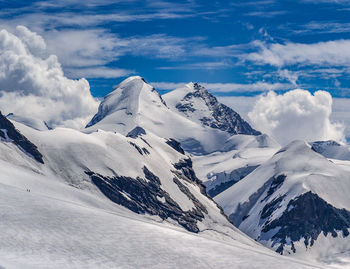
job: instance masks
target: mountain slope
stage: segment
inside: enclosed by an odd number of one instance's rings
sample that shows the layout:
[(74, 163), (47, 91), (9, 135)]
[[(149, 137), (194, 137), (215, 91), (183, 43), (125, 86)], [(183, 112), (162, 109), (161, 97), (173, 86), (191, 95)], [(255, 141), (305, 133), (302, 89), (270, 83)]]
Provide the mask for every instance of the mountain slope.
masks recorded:
[[(156, 222), (117, 206), (105, 198), (67, 185), (57, 178), (40, 175), (29, 170), (0, 161), (0, 203), (2, 218), (0, 225), (0, 239), (2, 243), (0, 250), (0, 268), (51, 268), (189, 268), (260, 268), (264, 267), (277, 268), (325, 268), (292, 259), (281, 257), (258, 245), (250, 246), (237, 240), (230, 240), (209, 230), (199, 235), (187, 232), (180, 228)], [(25, 191), (29, 188), (30, 192)]]
[[(71, 129), (59, 128), (43, 131), (36, 130), (14, 121), (17, 130), (35, 143), (42, 154), (44, 163), (39, 163), (14, 145), (4, 141), (0, 141), (0, 150), (6, 154), (0, 154), (0, 186), (2, 215), (0, 239), (3, 243), (0, 252), (1, 259), (0, 266), (7, 268), (69, 268), (73, 267), (96, 268), (114, 268), (118, 266), (133, 268), (145, 267), (150, 268), (167, 268), (182, 267), (201, 268), (205, 266), (220, 268), (238, 265), (242, 268), (259, 268), (266, 265), (280, 267), (282, 262), (279, 257), (251, 240), (232, 226), (213, 201), (203, 195), (203, 190), (191, 167), (191, 160), (183, 154), (174, 140), (170, 142), (139, 128), (126, 137), (120, 134), (101, 130), (87, 134)], [(292, 260), (286, 259), (289, 264), (301, 268), (312, 268), (314, 266)], [(251, 263), (251, 257), (256, 257), (255, 261)]]
[(25, 152), (37, 161), (41, 163), (44, 163), (42, 154), (38, 151), (37, 146), (35, 145), (31, 142), (17, 130), (13, 124), (4, 116), (3, 116), (0, 111), (0, 139), (6, 142), (12, 143), (18, 146), (19, 149)]
[[(346, 250), (350, 245), (349, 229), (350, 225), (350, 177), (347, 171), (343, 170), (337, 165), (313, 151), (309, 145), (301, 141), (295, 141), (278, 152), (270, 159), (242, 180), (214, 198), (222, 206), (225, 212), (237, 227), (253, 238), (274, 249), (281, 254), (295, 253), (301, 256), (307, 256), (306, 252), (314, 251), (314, 258), (320, 260), (337, 253), (343, 252), (343, 257), (347, 256)], [(316, 240), (325, 241), (321, 247)], [(333, 249), (327, 253), (326, 249)], [(341, 244), (335, 242), (341, 240)]]
[[(39, 131), (17, 123), (16, 127), (24, 134), (37, 144), (44, 157), (45, 166), (35, 168), (43, 174), (57, 176), (69, 184), (81, 189), (87, 190), (99, 195), (103, 195), (115, 203), (136, 213), (153, 216), (160, 221), (168, 222), (196, 233), (209, 229), (227, 233), (238, 233), (222, 213), (215, 203), (205, 195), (205, 190), (193, 171), (191, 159), (169, 145), (167, 140), (159, 137), (147, 131), (136, 136), (126, 137), (121, 134), (101, 130), (87, 134), (72, 129), (58, 128), (53, 130)], [(27, 158), (24, 154), (16, 159)]]

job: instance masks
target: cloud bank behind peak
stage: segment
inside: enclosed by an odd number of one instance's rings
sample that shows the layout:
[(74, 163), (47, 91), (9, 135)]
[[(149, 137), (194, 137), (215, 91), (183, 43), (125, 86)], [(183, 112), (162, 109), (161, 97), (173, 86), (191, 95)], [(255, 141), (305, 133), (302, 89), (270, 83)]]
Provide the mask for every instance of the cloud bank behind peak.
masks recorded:
[(60, 63), (55, 55), (48, 55), (46, 48), (46, 44), (42, 37), (23, 26), (17, 26), (13, 34), (6, 30), (0, 30), (0, 108), (4, 114), (13, 113), (19, 115), (27, 116), (44, 121), (49, 125), (53, 127), (58, 126), (66, 126), (78, 128), (84, 125), (85, 123), (97, 109), (98, 101), (91, 95), (89, 83), (86, 79), (72, 80), (66, 77), (63, 72)]

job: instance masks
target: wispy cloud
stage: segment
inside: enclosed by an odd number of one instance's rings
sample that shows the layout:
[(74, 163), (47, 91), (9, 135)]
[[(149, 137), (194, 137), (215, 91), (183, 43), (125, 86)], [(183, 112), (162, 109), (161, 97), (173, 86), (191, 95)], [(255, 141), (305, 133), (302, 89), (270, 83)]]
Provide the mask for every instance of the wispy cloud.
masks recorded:
[(279, 67), (298, 64), (309, 65), (316, 65), (323, 66), (321, 65), (340, 66), (350, 66), (350, 40), (336, 40), (334, 41), (320, 42), (311, 44), (295, 43), (289, 42), (284, 44), (276, 43), (265, 43), (258, 41), (255, 44), (257, 45), (258, 51), (244, 55), (242, 58), (260, 64), (266, 64)]
[(252, 16), (263, 17), (269, 18), (286, 14), (288, 12), (284, 10), (275, 10), (273, 11), (269, 10), (265, 11), (265, 10), (263, 11), (255, 11), (249, 12), (244, 15), (248, 16)]
[[(45, 36), (48, 41), (49, 52), (57, 55), (64, 67), (66, 73), (75, 77), (78, 75), (89, 78), (94, 77), (118, 77), (128, 75), (128, 70), (114, 68), (111, 69), (104, 66), (117, 61), (121, 57), (129, 55), (146, 57), (181, 61), (181, 58), (188, 56), (191, 48), (197, 43), (200, 38), (191, 38), (187, 39), (168, 36), (162, 34), (158, 34), (147, 36), (120, 37), (101, 29), (79, 30), (72, 30), (50, 31), (45, 33)], [(94, 76), (93, 69), (96, 73)]]
[[(332, 34), (349, 33), (350, 31), (350, 23), (342, 22), (343, 23), (335, 22), (320, 22), (314, 21), (303, 25), (297, 26), (296, 29), (292, 30), (294, 34)], [(290, 31), (290, 29), (287, 30)]]
[[(259, 93), (269, 91), (281, 91), (295, 88), (292, 84), (286, 83), (278, 83), (258, 82), (250, 84), (230, 83), (214, 83), (198, 82), (203, 86), (212, 92), (217, 93), (230, 93), (237, 92), (235, 93), (254, 92)], [(187, 83), (181, 82), (182, 83), (164, 82), (151, 82), (150, 84), (154, 86), (155, 88), (163, 90), (171, 90), (182, 87)]]
[(307, 3), (318, 4), (322, 3), (337, 4), (350, 4), (350, 0), (301, 0), (301, 2)]
[(202, 85), (213, 92), (219, 93), (236, 92), (244, 93), (245, 92), (255, 92), (276, 91), (281, 91), (289, 89), (292, 89), (294, 86), (288, 83), (275, 83), (261, 82), (260, 81), (250, 84), (228, 83), (201, 83)]
[[(93, 26), (91, 27), (103, 26), (107, 23), (119, 22), (148, 21), (156, 20), (179, 19), (203, 15), (195, 10), (196, 4), (191, 1), (180, 2), (154, 1), (121, 0), (117, 1), (105, 0), (98, 1), (94, 0), (83, 1), (75, 0), (70, 1), (66, 0), (60, 1), (50, 1), (40, 1), (18, 8), (10, 8), (2, 9), (0, 13), (1, 22), (14, 25), (25, 24), (29, 27), (36, 30), (41, 29), (56, 29), (60, 27), (82, 27)], [(100, 8), (100, 6), (106, 6), (106, 8)]]
[(103, 66), (96, 66), (98, 67), (78, 68), (66, 68), (65, 70), (65, 74), (70, 77), (73, 78), (83, 78), (81, 77), (88, 78), (113, 78), (124, 77), (129, 75), (133, 73), (135, 73), (135, 71), (122, 69), (118, 68), (110, 68)]
[(163, 70), (204, 70), (223, 69), (232, 67), (233, 63), (232, 62), (227, 60), (222, 60), (224, 61), (206, 62), (187, 63), (185, 64), (172, 66), (160, 67), (156, 69)]

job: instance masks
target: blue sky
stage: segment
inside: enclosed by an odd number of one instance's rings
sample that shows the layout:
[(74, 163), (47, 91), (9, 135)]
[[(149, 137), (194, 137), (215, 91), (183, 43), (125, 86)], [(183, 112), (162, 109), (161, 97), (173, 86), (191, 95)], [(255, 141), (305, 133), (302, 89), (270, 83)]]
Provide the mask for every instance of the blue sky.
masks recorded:
[(18, 25), (24, 25), (44, 37), (50, 53), (57, 55), (66, 75), (71, 78), (87, 77), (94, 96), (103, 96), (128, 75), (140, 75), (153, 84), (160, 91), (168, 90), (190, 81), (200, 82), (217, 95), (228, 96), (252, 96), (270, 90), (281, 92), (297, 88), (303, 88), (311, 91), (322, 90), (328, 91), (335, 97), (350, 97), (350, 0), (310, 0), (278, 1), (272, 0), (250, 1), (200, 1), (192, 0), (184, 1), (88, 0), (84, 1), (72, 0), (56, 1), (0, 1), (0, 26), (9, 30), (13, 29)]

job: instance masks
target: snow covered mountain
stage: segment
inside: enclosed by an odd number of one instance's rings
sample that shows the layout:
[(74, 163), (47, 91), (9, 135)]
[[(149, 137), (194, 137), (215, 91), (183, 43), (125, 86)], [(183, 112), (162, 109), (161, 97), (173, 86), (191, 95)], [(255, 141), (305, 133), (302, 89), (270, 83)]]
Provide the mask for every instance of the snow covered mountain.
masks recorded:
[[(161, 97), (152, 86), (148, 84), (140, 77), (130, 77), (118, 85), (114, 91), (105, 97), (100, 106), (98, 112), (87, 126), (86, 133), (100, 129), (118, 132), (126, 135), (129, 131), (138, 126), (161, 137), (178, 141), (183, 149), (192, 155), (196, 173), (200, 174), (200, 179), (205, 182), (209, 194), (213, 196), (226, 189), (249, 173), (278, 150), (279, 145), (266, 135), (255, 130), (234, 111), (221, 103), (204, 88), (195, 83), (189, 83), (185, 87), (177, 89)], [(252, 158), (242, 158), (247, 150)]]
[[(163, 138), (173, 138), (180, 142), (183, 148), (188, 152), (195, 154), (205, 154), (220, 150), (224, 142), (228, 140), (232, 135), (238, 133), (259, 135), (260, 133), (252, 129), (249, 124), (242, 120), (236, 112), (221, 104), (203, 88), (196, 84), (189, 83), (186, 89), (178, 89), (164, 96), (164, 100), (152, 86), (146, 83), (143, 78), (135, 76), (127, 79), (118, 85), (114, 91), (107, 95), (100, 105), (98, 112), (87, 126), (87, 132), (94, 130), (100, 129), (118, 132), (125, 135), (135, 127), (139, 126)], [(172, 105), (179, 93), (183, 94), (185, 90), (193, 97), (186, 100), (186, 105), (192, 104), (191, 114), (182, 114), (177, 109), (167, 105), (167, 99)], [(202, 113), (206, 117), (199, 118)]]
[[(98, 112), (83, 131), (64, 128), (49, 129), (43, 122), (17, 115), (0, 116), (0, 192), (4, 198), (0, 202), (4, 212), (0, 238), (4, 243), (0, 249), (0, 266), (12, 268), (63, 268), (72, 263), (75, 267), (94, 268), (136, 267), (167, 268), (182, 267), (201, 268), (205, 267), (220, 268), (234, 267), (247, 268), (324, 268), (317, 262), (345, 264), (348, 245), (349, 211), (350, 205), (347, 199), (350, 166), (345, 159), (340, 163), (331, 161), (318, 153), (330, 152), (328, 144), (316, 143), (311, 146), (303, 142), (295, 142), (280, 151), (280, 145), (267, 136), (256, 131), (235, 112), (221, 104), (200, 85), (191, 83), (162, 97), (140, 77), (129, 77), (101, 102)], [(311, 264), (280, 256), (250, 238), (245, 234), (283, 254), (295, 252), (303, 257), (306, 249), (318, 261)], [(225, 214), (215, 201), (224, 207)]]
[(39, 150), (43, 155), (45, 166), (37, 168), (44, 174), (51, 175), (57, 175), (71, 185), (84, 189), (97, 189), (108, 198), (117, 204), (127, 208), (136, 213), (148, 214), (156, 216), (163, 220), (169, 220), (193, 232), (198, 232), (209, 227), (214, 229), (215, 223), (222, 222), (222, 227), (231, 225), (214, 202), (206, 197), (203, 187), (193, 171), (191, 159), (187, 156), (174, 149), (168, 141), (145, 131), (142, 135), (126, 137), (120, 134), (101, 130), (87, 134), (70, 129), (58, 128), (54, 130), (38, 131), (20, 124), (16, 124), (22, 133), (37, 145)]
[(11, 122), (1, 115), (0, 119), (2, 136), (0, 143), (0, 185), (2, 216), (0, 237), (2, 244), (0, 251), (0, 266), (6, 268), (113, 268), (121, 266), (125, 268), (167, 268), (182, 267), (201, 268), (206, 267), (225, 268), (235, 266), (242, 268), (257, 268), (268, 266), (279, 269), (281, 264), (288, 263), (287, 268), (313, 268), (317, 265), (279, 257), (250, 239), (231, 224), (214, 202), (205, 195), (203, 188), (192, 169), (191, 160), (183, 151), (176, 141), (163, 139), (139, 127), (129, 132), (128, 136), (113, 132), (100, 130), (87, 133), (65, 128), (57, 128), (53, 130), (37, 130), (19, 123)]
[(214, 198), (223, 208), (225, 212), (237, 227), (256, 240), (274, 249), (279, 253), (284, 254), (294, 253), (297, 255), (329, 262), (336, 257), (339, 262), (350, 265), (349, 255), (350, 239), (349, 233), (350, 223), (350, 174), (339, 166), (317, 153), (306, 143), (302, 141), (294, 141), (276, 153), (271, 159), (264, 163), (242, 180)]

